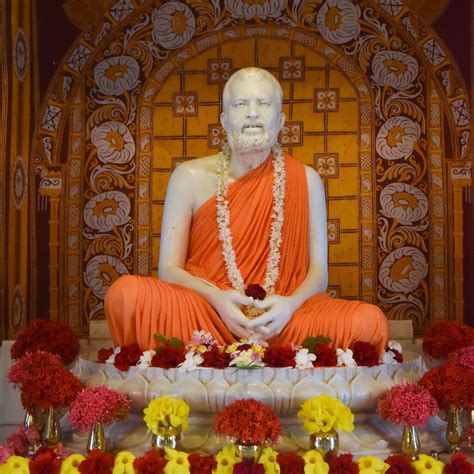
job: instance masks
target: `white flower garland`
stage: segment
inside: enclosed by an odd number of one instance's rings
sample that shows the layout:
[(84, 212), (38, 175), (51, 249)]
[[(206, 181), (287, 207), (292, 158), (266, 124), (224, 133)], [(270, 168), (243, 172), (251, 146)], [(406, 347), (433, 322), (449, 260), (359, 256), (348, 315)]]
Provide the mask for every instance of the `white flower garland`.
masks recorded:
[[(280, 274), (280, 252), (284, 219), (284, 206), (286, 186), (286, 178), (283, 152), (277, 143), (272, 147), (273, 155), (273, 165), (274, 179), (272, 188), (273, 200), (273, 206), (272, 221), (269, 242), (270, 249), (263, 286), (268, 296), (273, 294)], [(245, 295), (246, 286), (236, 262), (236, 255), (232, 243), (232, 234), (229, 227), (230, 219), (229, 204), (227, 200), (228, 186), (228, 170), (231, 152), (228, 146), (219, 153), (218, 162), (216, 194), (217, 219), (219, 239), (222, 243), (228, 278), (234, 289)]]

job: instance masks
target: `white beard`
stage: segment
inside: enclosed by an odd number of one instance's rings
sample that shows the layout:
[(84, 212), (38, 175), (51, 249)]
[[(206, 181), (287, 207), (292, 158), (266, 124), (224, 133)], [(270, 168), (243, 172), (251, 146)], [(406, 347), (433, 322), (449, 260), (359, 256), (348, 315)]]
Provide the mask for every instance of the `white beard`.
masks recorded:
[(255, 169), (261, 165), (266, 159), (270, 153), (271, 149), (275, 142), (266, 131), (257, 135), (249, 135), (233, 131), (227, 135), (228, 143), (232, 151), (238, 158), (242, 165), (248, 168)]

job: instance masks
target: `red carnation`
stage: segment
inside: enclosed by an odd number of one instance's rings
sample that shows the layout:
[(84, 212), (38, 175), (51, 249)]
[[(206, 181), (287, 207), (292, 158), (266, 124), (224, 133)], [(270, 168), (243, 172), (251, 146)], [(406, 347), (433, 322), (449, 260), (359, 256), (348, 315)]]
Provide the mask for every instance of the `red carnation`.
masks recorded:
[(263, 300), (266, 296), (266, 291), (258, 284), (252, 284), (248, 285), (245, 291), (246, 296), (251, 297), (258, 300)]
[(305, 462), (301, 456), (294, 452), (289, 452), (287, 453), (279, 453), (277, 456), (277, 461), (280, 467), (280, 474), (304, 474), (304, 470)]
[(232, 473), (234, 474), (263, 474), (265, 473), (265, 469), (263, 465), (261, 464), (255, 464), (250, 462), (244, 461), (234, 464)]
[(97, 449), (93, 449), (95, 450), (90, 451), (87, 458), (81, 462), (78, 468), (79, 472), (86, 474), (111, 474), (114, 464), (114, 457), (111, 453), (105, 452), (105, 453)]
[(268, 347), (265, 351), (262, 360), (267, 366), (277, 368), (292, 367), (294, 368), (296, 364), (295, 360), (296, 352), (293, 348), (288, 346), (284, 347)]
[(399, 455), (395, 454), (388, 457), (385, 461), (390, 466), (386, 473), (393, 474), (415, 474), (416, 470), (414, 468), (411, 464), (412, 460), (409, 456)]
[(422, 348), (426, 355), (433, 359), (445, 359), (451, 352), (461, 348), (474, 345), (474, 329), (464, 324), (454, 321), (439, 321), (434, 324), (426, 334), (423, 339)]
[(364, 366), (371, 367), (379, 364), (379, 358), (375, 350), (375, 346), (368, 342), (358, 341), (352, 346), (353, 356), (354, 360), (358, 366)]
[(338, 456), (332, 452), (328, 452), (325, 459), (329, 466), (329, 474), (359, 474), (359, 469), (358, 465), (353, 459), (353, 455), (349, 453), (340, 455)]
[(163, 474), (164, 467), (166, 466), (167, 462), (164, 458), (154, 451), (148, 451), (141, 457), (136, 458), (133, 462), (133, 466), (137, 474)]
[(114, 350), (113, 348), (109, 348), (107, 349), (103, 348), (98, 351), (97, 360), (100, 363), (105, 363), (109, 357), (113, 354)]
[(468, 462), (465, 453), (459, 453), (451, 456), (450, 462), (446, 464), (443, 473), (446, 474), (470, 474), (474, 473), (474, 465)]
[(75, 359), (79, 352), (80, 347), (78, 338), (70, 326), (64, 323), (45, 319), (35, 319), (20, 332), (15, 342), (11, 348), (11, 355), (12, 359), (17, 360), (28, 352), (38, 351), (39, 350), (56, 354), (60, 356), (64, 364), (69, 364)]
[(212, 471), (217, 468), (217, 463), (213, 455), (201, 455), (197, 453), (193, 453), (188, 456), (188, 460), (190, 464), (190, 474), (212, 474)]
[(206, 367), (210, 368), (223, 369), (228, 367), (231, 359), (229, 354), (224, 350), (220, 350), (217, 344), (213, 344), (206, 352), (200, 354), (204, 360), (200, 367)]
[(62, 462), (55, 452), (51, 449), (46, 448), (42, 449), (40, 447), (40, 452), (36, 453), (34, 458), (29, 463), (29, 470), (30, 474), (59, 474)]
[(156, 353), (153, 357), (151, 361), (151, 367), (158, 367), (166, 369), (175, 368), (181, 363), (185, 361), (184, 349), (185, 351), (184, 345), (174, 346), (168, 341), (167, 341), (160, 344), (156, 349)]
[(136, 366), (140, 359), (142, 352), (137, 343), (121, 347), (119, 353), (117, 353), (114, 359), (114, 366), (121, 371), (126, 371), (132, 366)]
[(314, 352), (316, 356), (316, 360), (313, 362), (313, 366), (318, 367), (337, 367), (337, 358), (336, 351), (328, 346), (330, 345), (320, 342), (316, 346)]

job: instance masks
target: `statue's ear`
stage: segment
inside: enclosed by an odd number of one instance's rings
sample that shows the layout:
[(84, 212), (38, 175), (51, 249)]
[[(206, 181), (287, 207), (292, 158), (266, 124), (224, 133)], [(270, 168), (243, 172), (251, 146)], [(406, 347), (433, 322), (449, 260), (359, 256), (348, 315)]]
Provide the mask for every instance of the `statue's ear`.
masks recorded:
[(220, 116), (220, 122), (223, 128), (227, 131), (227, 114), (224, 112), (222, 112)]
[(283, 112), (280, 113), (279, 132), (282, 129), (286, 119), (285, 113)]

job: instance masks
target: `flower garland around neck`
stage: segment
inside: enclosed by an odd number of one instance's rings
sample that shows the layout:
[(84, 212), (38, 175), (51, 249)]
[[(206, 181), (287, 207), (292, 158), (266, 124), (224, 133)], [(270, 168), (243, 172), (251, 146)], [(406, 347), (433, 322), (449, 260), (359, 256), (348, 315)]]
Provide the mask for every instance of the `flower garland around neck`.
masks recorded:
[[(280, 251), (282, 240), (282, 232), (284, 220), (284, 208), (286, 181), (284, 158), (283, 150), (276, 143), (272, 148), (273, 157), (272, 158), (274, 177), (272, 188), (273, 200), (273, 207), (271, 229), (269, 239), (269, 254), (263, 287), (268, 296), (273, 294), (280, 274)], [(232, 242), (232, 234), (230, 228), (230, 218), (229, 203), (227, 199), (228, 187), (228, 170), (231, 154), (231, 149), (227, 146), (219, 153), (218, 162), (217, 184), (216, 195), (217, 219), (219, 238), (223, 246), (223, 254), (226, 265), (228, 278), (233, 288), (244, 295), (246, 286), (241, 273), (237, 265), (235, 252)]]

